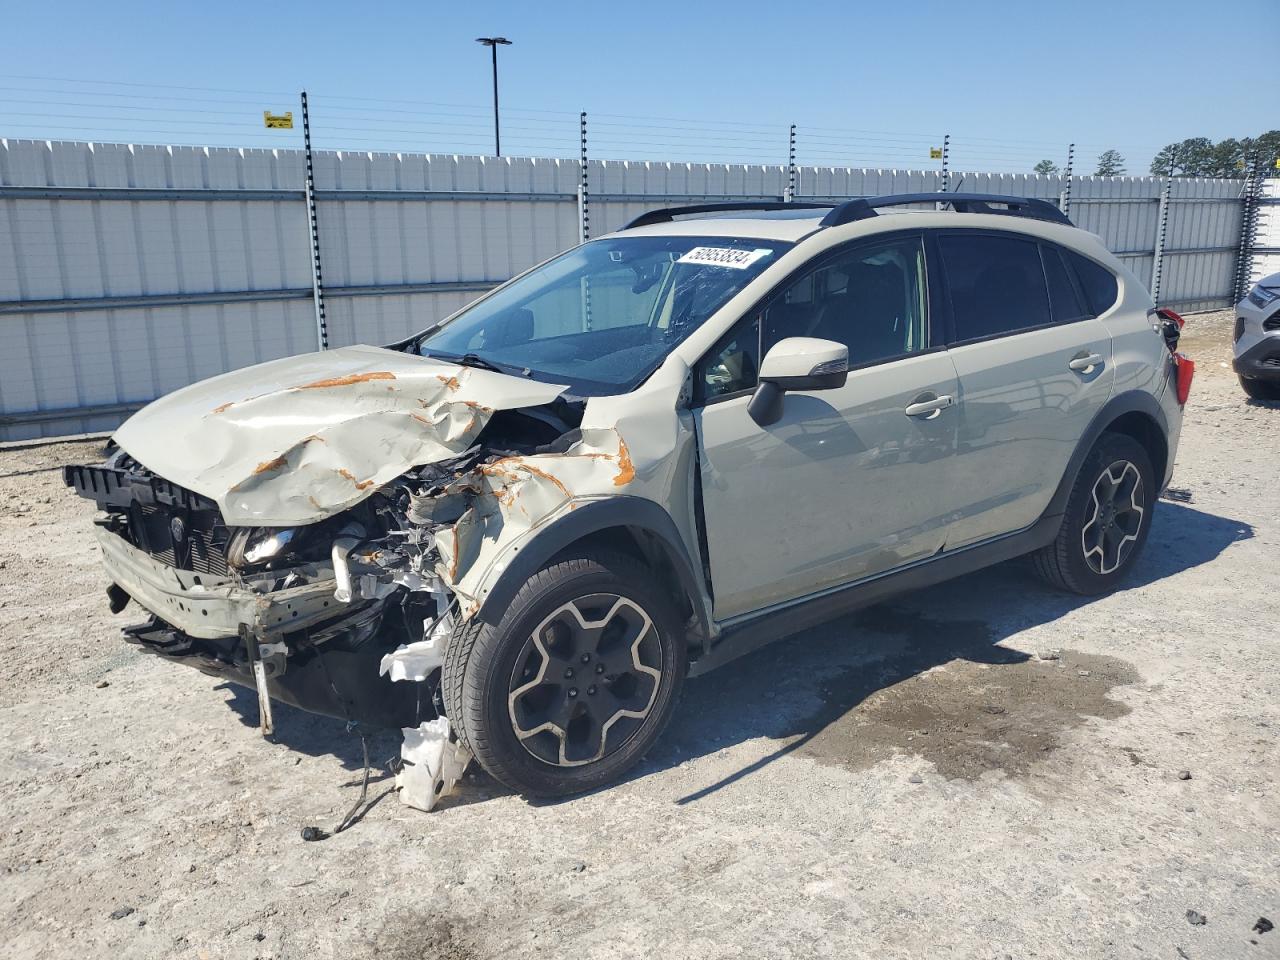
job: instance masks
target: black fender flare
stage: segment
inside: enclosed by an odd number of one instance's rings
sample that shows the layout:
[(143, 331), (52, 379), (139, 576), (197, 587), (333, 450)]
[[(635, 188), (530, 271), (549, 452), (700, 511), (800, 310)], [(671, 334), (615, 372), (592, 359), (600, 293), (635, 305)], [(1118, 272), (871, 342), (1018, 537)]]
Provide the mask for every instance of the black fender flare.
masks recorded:
[[(1168, 423), (1167, 418), (1157, 398), (1145, 391), (1131, 390), (1117, 395), (1108, 400), (1090, 422), (1073, 453), (1063, 477), (1043, 516), (1059, 516), (1065, 513), (1067, 501), (1084, 460), (1107, 427), (1120, 417), (1132, 413), (1141, 413), (1153, 421), (1168, 445)], [(1156, 480), (1162, 484), (1163, 476)]]
[(557, 554), (581, 539), (608, 529), (622, 527), (642, 531), (655, 538), (667, 554), (682, 588), (689, 597), (697, 627), (703, 640), (711, 635), (710, 613), (704, 600), (705, 587), (696, 573), (697, 568), (670, 514), (655, 502), (632, 496), (617, 496), (605, 499), (585, 501), (546, 526), (515, 554), (490, 588), (475, 616), (494, 622), (500, 619), (522, 585)]

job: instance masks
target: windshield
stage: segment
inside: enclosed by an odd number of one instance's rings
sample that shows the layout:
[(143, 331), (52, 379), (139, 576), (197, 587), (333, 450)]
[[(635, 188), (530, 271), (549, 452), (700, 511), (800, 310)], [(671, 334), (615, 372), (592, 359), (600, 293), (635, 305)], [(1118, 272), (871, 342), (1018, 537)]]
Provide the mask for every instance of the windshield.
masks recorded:
[(790, 247), (790, 243), (750, 238), (692, 237), (624, 237), (595, 241), (576, 247), (466, 309), (418, 343), (421, 355), (509, 369), (537, 379), (568, 384), (581, 396), (627, 391), (648, 375), (672, 349)]

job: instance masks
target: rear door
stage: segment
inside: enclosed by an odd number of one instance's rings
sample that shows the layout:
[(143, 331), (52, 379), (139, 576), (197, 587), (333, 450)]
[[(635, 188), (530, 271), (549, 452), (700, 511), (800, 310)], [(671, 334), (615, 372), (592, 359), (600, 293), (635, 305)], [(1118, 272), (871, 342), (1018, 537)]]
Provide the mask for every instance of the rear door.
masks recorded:
[(1106, 326), (1092, 314), (1075, 273), (1058, 246), (1026, 235), (993, 231), (951, 230), (936, 234), (934, 251), (946, 288), (951, 356), (959, 378), (957, 453), (950, 469), (960, 511), (948, 534), (948, 550), (1028, 527), (1041, 516), (1063, 476), (1069, 460), (1088, 423), (1108, 399), (1114, 380), (1111, 336)]

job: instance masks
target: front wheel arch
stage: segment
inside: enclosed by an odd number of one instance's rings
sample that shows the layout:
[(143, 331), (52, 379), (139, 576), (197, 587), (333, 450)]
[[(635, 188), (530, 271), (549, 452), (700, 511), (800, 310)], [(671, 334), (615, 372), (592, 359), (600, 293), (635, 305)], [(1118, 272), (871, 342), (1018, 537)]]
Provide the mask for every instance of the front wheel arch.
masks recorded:
[(713, 628), (706, 582), (695, 572), (701, 568), (689, 553), (671, 516), (658, 503), (629, 495), (598, 500), (586, 501), (554, 520), (510, 557), (505, 567), (489, 587), (474, 618), (486, 621), (498, 621), (523, 584), (541, 568), (561, 557), (588, 549), (605, 549), (630, 555), (650, 567), (677, 599), (690, 627), (689, 647), (704, 649)]

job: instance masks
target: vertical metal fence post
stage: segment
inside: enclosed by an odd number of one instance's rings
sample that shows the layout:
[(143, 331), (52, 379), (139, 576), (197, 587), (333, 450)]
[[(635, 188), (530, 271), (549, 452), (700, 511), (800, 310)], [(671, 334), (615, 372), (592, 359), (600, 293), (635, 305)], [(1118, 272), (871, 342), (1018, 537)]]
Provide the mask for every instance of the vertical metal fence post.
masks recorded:
[(587, 117), (586, 112), (580, 112), (580, 179), (578, 191), (579, 225), (579, 241), (584, 242), (590, 238), (588, 176)]
[(785, 202), (792, 202), (795, 198), (797, 187), (796, 146), (796, 125), (791, 123), (789, 134), (788, 177), (786, 190), (783, 198)]
[(944, 134), (942, 153), (941, 190), (939, 191), (944, 193), (949, 191), (949, 143), (950, 139), (949, 134)]
[(1153, 256), (1152, 278), (1150, 291), (1153, 301), (1159, 304), (1162, 280), (1164, 248), (1166, 242), (1171, 190), (1174, 168), (1174, 158), (1171, 157), (1169, 168), (1159, 200), (1159, 226)]
[(1073, 175), (1074, 143), (1070, 143), (1068, 149), (1067, 160), (1065, 170), (1065, 187), (1061, 203), (1061, 208), (1064, 215), (1070, 217), (1071, 192)]
[(1169, 232), (1169, 196), (1174, 184), (1174, 176), (1171, 169), (1165, 178), (1165, 188), (1160, 191), (1160, 229), (1156, 234), (1156, 247), (1151, 254), (1151, 299), (1160, 304), (1160, 283), (1164, 279), (1165, 259), (1165, 238)]
[[(578, 191), (579, 215), (579, 234), (580, 244), (590, 239), (588, 159), (587, 136), (587, 115), (584, 110), (580, 115), (580, 181)], [(589, 332), (593, 327), (590, 277), (584, 276), (580, 282), (580, 295), (584, 329)]]
[(1264, 170), (1260, 155), (1254, 152), (1247, 163), (1246, 176), (1242, 197), (1241, 225), (1231, 303), (1239, 302), (1248, 292), (1252, 275), (1254, 251), (1259, 223), (1260, 202), (1264, 178)]
[(305, 89), (301, 94), (301, 109), (304, 137), (305, 171), (305, 196), (310, 235), (313, 301), (316, 324), (318, 348), (325, 351), (328, 347), (328, 340), (315, 197), (313, 159), (309, 121), (308, 97)]

